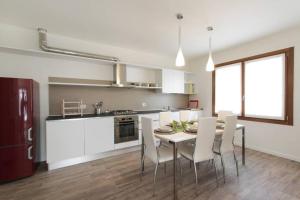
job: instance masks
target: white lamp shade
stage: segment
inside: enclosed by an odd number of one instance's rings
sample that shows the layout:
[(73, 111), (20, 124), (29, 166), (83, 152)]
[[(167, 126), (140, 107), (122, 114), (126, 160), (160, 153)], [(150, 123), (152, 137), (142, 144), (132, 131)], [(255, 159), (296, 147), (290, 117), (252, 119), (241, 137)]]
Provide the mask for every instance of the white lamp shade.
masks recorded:
[(210, 53), (209, 56), (206, 67), (206, 71), (214, 71), (214, 67), (215, 69), (214, 64), (212, 57), (212, 56)]
[(185, 66), (185, 60), (182, 52), (181, 47), (179, 47), (176, 59), (176, 66), (179, 67)]

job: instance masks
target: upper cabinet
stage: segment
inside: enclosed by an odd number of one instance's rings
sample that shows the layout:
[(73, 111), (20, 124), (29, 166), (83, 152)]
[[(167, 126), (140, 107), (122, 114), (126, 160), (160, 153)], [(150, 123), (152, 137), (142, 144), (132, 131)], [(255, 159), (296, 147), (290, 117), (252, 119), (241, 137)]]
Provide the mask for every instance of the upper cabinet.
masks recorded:
[(156, 83), (157, 81), (156, 75), (157, 73), (155, 72), (159, 70), (148, 68), (136, 67), (128, 65), (127, 64), (126, 77), (128, 82), (132, 82), (149, 83)]
[(197, 79), (196, 75), (193, 73), (189, 72), (185, 72), (185, 94), (193, 95), (196, 94), (196, 84), (195, 84)]
[(183, 71), (166, 69), (163, 69), (162, 72), (162, 92), (165, 93), (173, 93), (182, 94), (184, 93), (185, 75)]

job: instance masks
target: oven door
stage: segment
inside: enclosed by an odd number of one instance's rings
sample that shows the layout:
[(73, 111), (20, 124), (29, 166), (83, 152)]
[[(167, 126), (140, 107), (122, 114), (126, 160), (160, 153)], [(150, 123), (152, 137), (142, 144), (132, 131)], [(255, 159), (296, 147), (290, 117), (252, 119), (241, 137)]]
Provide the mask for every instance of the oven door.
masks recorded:
[(122, 121), (116, 120), (115, 125), (115, 143), (127, 142), (130, 141), (138, 140), (138, 129), (135, 120), (130, 120)]

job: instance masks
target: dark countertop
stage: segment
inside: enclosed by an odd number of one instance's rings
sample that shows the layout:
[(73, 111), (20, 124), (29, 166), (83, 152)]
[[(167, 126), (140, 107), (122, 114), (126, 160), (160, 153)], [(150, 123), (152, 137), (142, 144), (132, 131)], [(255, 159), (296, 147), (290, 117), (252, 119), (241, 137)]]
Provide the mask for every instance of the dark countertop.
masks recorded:
[(48, 120), (59, 120), (72, 119), (87, 118), (99, 117), (103, 117), (114, 116), (114, 114), (112, 113), (103, 114), (105, 113), (99, 115), (95, 114), (83, 114), (83, 116), (79, 115), (75, 115), (67, 116), (63, 117), (62, 115), (49, 116), (45, 119)]
[[(65, 118), (62, 118), (64, 117), (60, 115), (52, 116), (48, 116), (46, 120), (60, 120), (71, 119), (88, 118), (99, 117), (103, 117), (116, 116), (111, 112), (109, 113), (95, 114), (83, 114), (83, 116), (79, 115), (65, 116)], [(143, 111), (135, 111), (137, 112), (133, 114), (145, 114), (158, 113), (163, 111), (161, 110), (147, 110)]]
[[(48, 116), (46, 120), (50, 121), (53, 120), (60, 120), (73, 119), (88, 118), (99, 117), (103, 117), (116, 116), (111, 112), (109, 113), (103, 113), (98, 115), (96, 114), (83, 114), (83, 116), (79, 115), (67, 116), (66, 115), (64, 119), (63, 116), (59, 115), (52, 116)], [(166, 110), (138, 110), (140, 111), (135, 111), (137, 112), (133, 114), (135, 115), (136, 113), (137, 115), (142, 114), (147, 114), (158, 113)], [(186, 108), (181, 108), (179, 109), (173, 109), (169, 111), (175, 112), (181, 110), (190, 110)]]

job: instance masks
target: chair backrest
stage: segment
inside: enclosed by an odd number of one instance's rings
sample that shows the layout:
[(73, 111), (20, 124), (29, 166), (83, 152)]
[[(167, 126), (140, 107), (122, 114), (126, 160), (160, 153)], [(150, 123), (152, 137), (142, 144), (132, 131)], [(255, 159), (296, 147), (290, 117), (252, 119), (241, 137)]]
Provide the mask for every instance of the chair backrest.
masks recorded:
[(214, 141), (216, 130), (216, 120), (218, 120), (214, 117), (210, 117), (206, 118), (200, 118), (198, 121), (198, 130), (197, 135), (195, 148), (193, 157), (195, 162), (198, 162), (206, 160), (213, 158), (213, 153), (212, 149)]
[(237, 116), (236, 115), (232, 115), (230, 116), (226, 116), (225, 119), (225, 126), (224, 131), (222, 137), (221, 152), (221, 153), (225, 153), (233, 150), (233, 144), (234, 134), (236, 130), (237, 118)]
[(190, 112), (191, 114), (190, 110), (183, 110), (179, 111), (180, 122), (181, 121), (189, 121), (190, 119)]
[(160, 125), (161, 127), (169, 124), (172, 123), (173, 119), (172, 114), (172, 112), (160, 112), (159, 117)]
[(142, 128), (142, 132), (144, 140), (145, 148), (145, 153), (144, 155), (148, 157), (150, 159), (155, 163), (157, 163), (158, 159), (157, 154), (153, 132), (154, 132), (152, 122), (153, 124), (153, 120), (150, 118), (143, 117), (141, 118)]
[(223, 121), (225, 121), (226, 116), (233, 115), (235, 114), (231, 111), (227, 111), (223, 110), (224, 111), (219, 111), (218, 114), (218, 120)]

